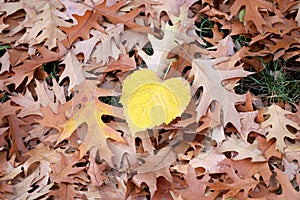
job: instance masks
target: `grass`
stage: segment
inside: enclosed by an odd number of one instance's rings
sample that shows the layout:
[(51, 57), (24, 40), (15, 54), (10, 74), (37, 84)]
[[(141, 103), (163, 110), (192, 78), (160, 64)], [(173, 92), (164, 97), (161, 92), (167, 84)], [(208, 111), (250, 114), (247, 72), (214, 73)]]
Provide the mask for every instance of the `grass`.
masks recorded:
[(295, 103), (299, 101), (300, 97), (299, 91), (300, 91), (300, 72), (293, 72), (285, 70), (285, 65), (286, 67), (287, 61), (280, 60), (272, 61), (268, 63), (264, 63), (265, 68), (262, 72), (247, 77), (242, 79), (239, 86), (235, 88), (237, 93), (242, 94), (249, 90), (254, 94), (262, 98), (262, 100), (268, 101), (269, 104), (275, 102), (279, 102), (281, 101), (289, 103)]
[(196, 32), (199, 36), (200, 38), (207, 37), (213, 37), (213, 33), (212, 28), (213, 28), (215, 23), (209, 20), (207, 16), (203, 15), (199, 15), (199, 17), (195, 24), (196, 28)]
[(59, 64), (61, 62), (57, 61), (52, 61), (54, 62), (47, 63), (42, 66), (42, 68), (48, 75), (46, 79), (50, 83), (52, 78), (56, 79), (57, 82), (59, 78), (59, 71), (60, 73)]
[(0, 45), (0, 51), (8, 49), (11, 49), (11, 46), (9, 45)]
[[(248, 90), (257, 96), (261, 97), (263, 101), (267, 101), (268, 105), (274, 102), (280, 102), (295, 103), (299, 102), (300, 98), (300, 72), (296, 72), (285, 70), (288, 67), (294, 67), (286, 65), (292, 65), (287, 61), (280, 59), (279, 60), (266, 63), (263, 63), (265, 67), (263, 71), (249, 76), (242, 79), (239, 85), (235, 89), (236, 92), (240, 94), (245, 94)], [(215, 22), (209, 20), (207, 16), (200, 14), (197, 21), (195, 22), (196, 32), (199, 36), (199, 37), (205, 41), (205, 45), (201, 47), (206, 48), (211, 47), (211, 44), (204, 39), (213, 37), (213, 32), (212, 30), (215, 24)], [(248, 46), (251, 39), (245, 36), (241, 35), (233, 35), (232, 38), (237, 48), (236, 50), (244, 46)], [(225, 37), (229, 34), (228, 30), (224, 30), (219, 28), (221, 27), (217, 24), (220, 32), (223, 32)], [(251, 70), (255, 72), (254, 68)], [(260, 62), (263, 62), (262, 58)]]
[(120, 100), (119, 97), (111, 96), (107, 96), (103, 97), (98, 97), (99, 100), (104, 103), (110, 105), (118, 107), (122, 107), (121, 103), (118, 101)]

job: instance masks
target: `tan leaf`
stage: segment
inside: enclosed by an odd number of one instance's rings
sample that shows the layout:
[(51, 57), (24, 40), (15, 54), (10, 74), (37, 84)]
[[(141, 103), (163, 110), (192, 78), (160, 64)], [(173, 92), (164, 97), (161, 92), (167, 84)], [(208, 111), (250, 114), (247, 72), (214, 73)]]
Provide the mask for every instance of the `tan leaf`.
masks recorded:
[(260, 128), (260, 124), (255, 122), (255, 120), (257, 116), (259, 113), (259, 111), (255, 111), (251, 112), (241, 112), (239, 113), (241, 117), (241, 124), (242, 126), (240, 134), (243, 140), (246, 141), (247, 141), (248, 135), (252, 132), (258, 133), (262, 135), (266, 135), (267, 131), (268, 133), (268, 128), (262, 129)]
[[(55, 184), (53, 182), (47, 185), (47, 173), (49, 173), (41, 168), (43, 167), (35, 169), (29, 176), (28, 176), (21, 181), (14, 185), (13, 184), (14, 192), (15, 193), (9, 193), (5, 196), (9, 199), (30, 199), (30, 198), (34, 199), (39, 198), (48, 193), (50, 188)], [(35, 183), (36, 184), (37, 184), (40, 182), (40, 184), (38, 188), (35, 191), (31, 192), (30, 191)], [(45, 183), (41, 183), (40, 181), (42, 181)]]
[(33, 56), (29, 58), (27, 53), (23, 50), (17, 50), (13, 49), (12, 51), (8, 51), (10, 56), (10, 61), (12, 66), (12, 70), (14, 73), (14, 75), (10, 77), (5, 80), (5, 85), (14, 84), (15, 84), (16, 89), (27, 77), (27, 81), (25, 83), (25, 87), (34, 77), (34, 73), (37, 68), (42, 66), (45, 63), (56, 61), (63, 57), (65, 53), (65, 49), (63, 47), (59, 47), (59, 51), (58, 52), (54, 52), (49, 50), (45, 47), (41, 46), (37, 48), (37, 50), (36, 55)]
[(171, 27), (168, 23), (164, 24), (162, 28), (164, 32), (164, 35), (162, 39), (158, 39), (154, 36), (150, 34), (149, 33), (148, 38), (150, 42), (153, 49), (153, 55), (150, 56), (143, 51), (142, 49), (138, 49), (138, 53), (145, 62), (148, 68), (152, 70), (157, 73), (157, 75), (162, 79), (164, 75), (164, 71), (168, 66), (171, 61), (176, 61), (173, 59), (169, 59), (168, 56), (169, 52), (175, 48), (177, 45), (182, 43), (182, 41), (175, 25)]
[(82, 198), (82, 196), (83, 196), (81, 192), (76, 190), (76, 185), (73, 184), (73, 185), (65, 183), (61, 183), (59, 186), (59, 188), (54, 190), (50, 190), (48, 196), (52, 196), (53, 194), (54, 199), (75, 200), (73, 199), (75, 198)]
[(291, 162), (296, 159), (298, 161), (298, 165), (300, 168), (300, 141), (296, 141), (295, 144), (291, 144), (287, 145), (287, 147), (285, 149), (285, 156), (288, 161)]
[(217, 45), (208, 49), (216, 49), (216, 51), (210, 51), (210, 55), (215, 58), (226, 57), (231, 56), (235, 53), (234, 50), (236, 47), (231, 37), (230, 36), (226, 36), (225, 38), (219, 41)]
[(162, 168), (160, 169), (155, 171), (149, 172), (151, 171), (144, 173), (140, 173), (134, 176), (132, 180), (138, 187), (142, 187), (141, 186), (142, 183), (146, 183), (149, 188), (149, 190), (152, 197), (157, 189), (157, 184), (156, 179), (159, 177), (163, 177), (170, 182), (172, 181), (172, 177), (168, 168)]
[(76, 88), (80, 92), (73, 98), (73, 108), (81, 104), (81, 108), (75, 112), (71, 118), (68, 121), (61, 125), (62, 131), (58, 139), (58, 143), (65, 139), (69, 138), (77, 128), (85, 123), (87, 126), (87, 131), (81, 144), (79, 148), (80, 152), (80, 159), (93, 147), (97, 147), (99, 152), (100, 158), (105, 159), (108, 163), (112, 165), (111, 159), (112, 155), (111, 151), (107, 145), (106, 139), (110, 138), (119, 142), (126, 143), (124, 139), (120, 136), (120, 133), (105, 124), (102, 119), (102, 115), (107, 115), (119, 117), (122, 116), (121, 110), (113, 107), (107, 104), (100, 102), (98, 99), (99, 96), (111, 96), (114, 91), (98, 88), (94, 82), (86, 80)]
[(171, 165), (176, 159), (176, 155), (173, 151), (171, 147), (166, 147), (162, 149), (156, 154), (151, 154), (143, 160), (146, 163), (136, 169), (138, 173), (145, 173), (159, 170), (163, 168), (165, 168)]
[(9, 14), (16, 12), (17, 10), (24, 9), (29, 14), (30, 18), (29, 20), (25, 22), (24, 26), (26, 29), (26, 31), (21, 38), (16, 41), (16, 45), (27, 43), (31, 46), (39, 44), (45, 41), (45, 46), (51, 49), (57, 46), (57, 40), (60, 41), (62, 40), (67, 36), (57, 27), (62, 26), (67, 27), (71, 25), (71, 24), (65, 20), (69, 19), (65, 14), (59, 11), (63, 8), (63, 5), (57, 0), (49, 2), (40, 0), (42, 1), (28, 1), (4, 4), (0, 9), (5, 11)]
[(104, 172), (107, 168), (107, 164), (103, 163), (100, 164), (96, 162), (96, 159), (97, 149), (95, 148), (90, 151), (89, 164), (89, 166), (87, 172), (88, 174), (91, 178), (91, 183), (95, 186), (101, 186), (104, 182), (105, 179), (107, 179), (107, 177), (104, 173)]
[(217, 173), (221, 173), (222, 172), (222, 168), (223, 167), (219, 166), (219, 162), (223, 161), (226, 157), (221, 153), (220, 153), (214, 149), (211, 150), (206, 152), (202, 152), (198, 154), (195, 158), (191, 159), (190, 163), (189, 163), (191, 167), (195, 168), (199, 168), (200, 167), (205, 169), (205, 171), (211, 174)]
[(250, 74), (241, 68), (241, 67), (229, 70), (219, 70), (213, 67), (216, 65), (223, 62), (228, 60), (228, 58), (221, 58), (217, 59), (207, 60), (197, 59), (193, 60), (192, 66), (192, 70), (189, 76), (194, 76), (194, 79), (192, 87), (192, 93), (194, 94), (198, 88), (203, 87), (203, 91), (202, 96), (199, 103), (197, 107), (197, 119), (206, 114), (207, 110), (210, 105), (214, 100), (221, 104), (224, 115), (224, 117), (222, 120), (224, 127), (229, 121), (239, 130), (241, 129), (240, 118), (239, 114), (235, 108), (235, 104), (245, 101), (245, 97), (234, 93), (229, 91), (223, 87), (222, 82), (223, 80), (233, 78), (244, 77)]
[(11, 105), (12, 101), (7, 101), (5, 102), (0, 104), (0, 117), (1, 115), (0, 121), (2, 125), (3, 121), (3, 118), (10, 115), (16, 115), (16, 112), (21, 109), (20, 108), (19, 106)]
[(9, 55), (8, 52), (5, 52), (0, 59), (1, 68), (0, 73), (1, 74), (6, 71), (9, 71), (10, 65)]
[(268, 160), (272, 157), (282, 158), (282, 154), (276, 149), (276, 144), (275, 140), (271, 140), (267, 141), (267, 139), (263, 136), (257, 135), (255, 139), (257, 141), (259, 150), (261, 151), (266, 159), (267, 160)]
[(19, 154), (27, 152), (28, 150), (25, 145), (23, 139), (24, 138), (28, 136), (28, 133), (23, 129), (20, 127), (25, 125), (28, 124), (21, 119), (20, 119), (15, 115), (10, 115), (9, 117), (8, 115), (9, 129), (8, 137), (11, 144), (11, 147), (9, 152), (9, 156), (10, 156), (15, 153), (17, 153), (19, 159), (22, 160), (19, 158)]
[[(76, 40), (79, 38), (86, 40), (90, 38), (90, 33), (91, 29), (97, 30), (103, 32), (104, 32), (104, 28), (100, 25), (98, 21), (101, 16), (99, 12), (91, 11), (89, 6), (86, 6), (86, 4), (76, 3), (76, 11), (80, 13), (77, 14), (73, 12), (72, 15), (76, 22), (72, 27), (60, 27), (60, 29), (67, 33), (67, 38), (62, 41), (62, 42), (65, 46), (70, 47), (74, 42)], [(65, 1), (62, 3), (69, 5), (69, 2), (73, 2), (71, 1)], [(79, 12), (79, 8), (83, 9), (86, 12), (80, 11)]]
[(143, 160), (146, 163), (136, 169), (138, 173), (138, 174), (133, 177), (133, 182), (138, 186), (139, 186), (144, 182), (148, 185), (151, 195), (152, 196), (157, 189), (156, 183), (156, 179), (160, 176), (163, 176), (166, 180), (170, 182), (172, 181), (172, 177), (169, 170), (170, 165), (176, 160), (176, 155), (172, 149), (171, 147), (166, 147), (162, 149), (156, 154), (151, 154)]
[(274, 104), (273, 104), (265, 110), (264, 114), (268, 115), (269, 117), (267, 120), (261, 123), (261, 127), (264, 128), (270, 126), (271, 128), (269, 132), (266, 137), (267, 141), (273, 138), (276, 138), (276, 148), (282, 152), (283, 153), (286, 146), (285, 139), (287, 137), (291, 139), (297, 139), (296, 135), (291, 132), (287, 127), (288, 126), (294, 127), (295, 129), (299, 130), (300, 126), (296, 123), (293, 121), (289, 120), (286, 116), (287, 115), (294, 115), (291, 112), (284, 110), (280, 107)]
[(261, 162), (266, 160), (261, 151), (258, 149), (257, 142), (255, 141), (251, 144), (234, 136), (230, 136), (232, 137), (227, 137), (227, 138), (221, 145), (218, 149), (222, 152), (236, 152), (239, 154), (231, 159), (236, 160), (241, 160), (247, 158), (251, 158), (253, 162)]
[[(291, 183), (290, 183), (288, 175), (283, 172), (277, 168), (275, 168), (275, 171), (277, 175), (277, 178), (280, 184), (282, 189), (282, 193), (276, 197), (280, 200), (291, 199), (299, 199), (299, 196), (300, 192), (295, 190), (295, 189)], [(298, 174), (297, 177), (298, 180), (300, 178)]]
[(183, 199), (196, 200), (202, 199), (204, 200), (213, 199), (217, 196), (216, 192), (214, 195), (210, 195), (206, 194), (206, 189), (208, 186), (208, 182), (210, 178), (207, 172), (202, 178), (200, 181), (197, 177), (197, 175), (194, 169), (190, 166), (189, 165), (187, 173), (184, 177), (188, 185), (188, 188), (186, 189), (177, 191)]
[(71, 91), (75, 86), (80, 84), (81, 83), (85, 80), (84, 71), (82, 68), (82, 66), (81, 62), (80, 62), (72, 51), (69, 51), (68, 53), (61, 64), (65, 64), (65, 68), (63, 72), (59, 78), (60, 82), (65, 78), (68, 77), (70, 81), (68, 90)]

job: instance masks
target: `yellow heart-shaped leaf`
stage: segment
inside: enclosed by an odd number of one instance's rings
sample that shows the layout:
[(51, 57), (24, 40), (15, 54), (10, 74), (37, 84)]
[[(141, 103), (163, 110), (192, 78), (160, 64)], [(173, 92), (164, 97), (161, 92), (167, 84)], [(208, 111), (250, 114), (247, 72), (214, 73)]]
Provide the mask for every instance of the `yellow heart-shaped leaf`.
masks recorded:
[(174, 119), (182, 114), (189, 102), (191, 97), (189, 83), (181, 77), (173, 78), (163, 81), (151, 70), (147, 69), (141, 69), (136, 71), (124, 80), (123, 84), (122, 95), (120, 101), (124, 108), (125, 117), (133, 136), (137, 131), (141, 131), (158, 126), (164, 123), (168, 124)]

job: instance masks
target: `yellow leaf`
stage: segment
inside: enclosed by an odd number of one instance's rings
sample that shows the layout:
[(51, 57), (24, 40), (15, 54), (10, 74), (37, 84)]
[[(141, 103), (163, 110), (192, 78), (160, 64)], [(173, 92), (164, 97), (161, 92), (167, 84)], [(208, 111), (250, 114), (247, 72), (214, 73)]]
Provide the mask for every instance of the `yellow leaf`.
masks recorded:
[(124, 107), (125, 117), (133, 136), (137, 132), (158, 126), (164, 123), (168, 124), (175, 118), (183, 113), (191, 98), (189, 83), (185, 80), (179, 77), (170, 79), (163, 81), (152, 70), (146, 69), (143, 69), (136, 71), (124, 80), (121, 99), (120, 101)]

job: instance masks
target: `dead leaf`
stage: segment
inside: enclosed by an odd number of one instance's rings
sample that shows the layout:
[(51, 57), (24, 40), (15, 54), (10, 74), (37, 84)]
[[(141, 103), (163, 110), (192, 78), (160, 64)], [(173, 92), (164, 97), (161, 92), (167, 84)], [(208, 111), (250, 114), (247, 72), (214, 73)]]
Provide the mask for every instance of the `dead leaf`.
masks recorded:
[(225, 126), (230, 121), (239, 131), (241, 128), (240, 117), (235, 107), (235, 104), (245, 101), (244, 96), (233, 93), (225, 89), (222, 84), (222, 80), (239, 77), (244, 77), (250, 74), (241, 68), (229, 70), (218, 70), (214, 68), (215, 65), (228, 60), (228, 58), (221, 58), (217, 59), (207, 60), (195, 59), (192, 65), (193, 67), (190, 76), (194, 76), (194, 79), (192, 87), (192, 93), (195, 94), (198, 88), (203, 87), (203, 93), (199, 103), (197, 107), (197, 119), (206, 114), (207, 109), (214, 100), (221, 104), (224, 113), (224, 117), (222, 120), (222, 125)]
[[(256, 187), (258, 183), (258, 181), (251, 178), (245, 177), (239, 177), (235, 172), (233, 168), (228, 167), (224, 167), (224, 170), (230, 179), (229, 178), (225, 178), (224, 182), (218, 182), (211, 184), (211, 189), (214, 190), (222, 191), (224, 190), (227, 192), (224, 194), (224, 198), (234, 197), (239, 192), (242, 190), (243, 196), (243, 198), (246, 198), (248, 193)], [(229, 180), (231, 179), (232, 181)]]
[(61, 125), (62, 131), (58, 139), (58, 143), (71, 136), (76, 129), (84, 123), (86, 123), (87, 127), (87, 131), (81, 144), (79, 148), (80, 152), (80, 158), (82, 158), (88, 150), (89, 151), (92, 147), (97, 147), (99, 152), (100, 158), (106, 160), (111, 166), (112, 164), (111, 159), (112, 155), (111, 151), (107, 145), (107, 139), (110, 138), (116, 140), (116, 141), (125, 143), (125, 141), (120, 135), (120, 133), (105, 124), (102, 120), (102, 115), (107, 115), (119, 117), (121, 116), (121, 111), (108, 105), (101, 102), (98, 99), (99, 96), (112, 95), (113, 91), (100, 88), (97, 87), (93, 81), (86, 80), (76, 88), (79, 92), (75, 97), (73, 101), (73, 108), (76, 108), (76, 106), (81, 105), (81, 109), (75, 112), (71, 118), (68, 121)]
[(230, 8), (230, 13), (229, 19), (238, 14), (242, 7), (245, 7), (245, 15), (244, 19), (247, 28), (250, 28), (250, 22), (254, 23), (258, 31), (262, 33), (264, 29), (263, 30), (263, 25), (267, 24), (266, 23), (260, 12), (261, 7), (267, 11), (273, 11), (273, 7), (271, 3), (263, 0), (256, 0), (252, 1), (248, 0), (245, 1), (241, 0), (236, 0)]
[(261, 127), (264, 128), (270, 126), (271, 128), (269, 132), (266, 137), (267, 141), (273, 138), (276, 138), (276, 148), (282, 152), (283, 153), (286, 146), (285, 139), (287, 137), (291, 139), (297, 139), (297, 136), (290, 131), (287, 127), (288, 126), (294, 127), (295, 129), (299, 130), (300, 128), (298, 124), (290, 120), (285, 116), (288, 115), (293, 115), (291, 112), (284, 110), (280, 107), (274, 104), (273, 104), (265, 110), (264, 114), (269, 115), (269, 118), (265, 121), (261, 123)]
[(224, 140), (218, 149), (218, 150), (222, 152), (236, 152), (239, 154), (231, 159), (236, 160), (241, 160), (247, 158), (251, 158), (252, 160), (252, 162), (261, 162), (266, 160), (261, 151), (258, 149), (257, 142), (255, 141), (251, 144), (245, 141), (240, 139), (235, 136), (230, 136), (232, 137), (227, 137), (225, 141)]
[(81, 84), (85, 79), (84, 71), (82, 68), (82, 63), (80, 62), (72, 51), (69, 51), (61, 64), (65, 64), (65, 68), (59, 79), (60, 81), (58, 82), (61, 82), (64, 78), (68, 77), (70, 81), (69, 87), (68, 90), (70, 91), (77, 85)]

